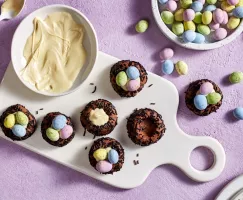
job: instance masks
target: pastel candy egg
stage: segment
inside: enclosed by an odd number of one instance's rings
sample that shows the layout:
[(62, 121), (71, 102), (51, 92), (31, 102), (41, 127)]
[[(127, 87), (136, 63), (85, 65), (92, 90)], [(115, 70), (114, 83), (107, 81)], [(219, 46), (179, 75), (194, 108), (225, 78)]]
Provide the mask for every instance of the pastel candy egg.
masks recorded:
[(184, 21), (192, 21), (194, 19), (195, 15), (195, 11), (191, 9), (186, 9), (183, 14), (183, 17)]
[(159, 0), (159, 3), (163, 5), (164, 4), (169, 0)]
[(223, 11), (224, 16), (224, 20), (223, 20), (222, 24), (225, 25), (227, 24), (229, 19), (228, 18), (228, 13), (225, 11)]
[(175, 13), (174, 16), (175, 20), (179, 22), (183, 21), (183, 15), (184, 9), (180, 8), (182, 9), (178, 9)]
[(119, 156), (117, 151), (113, 149), (111, 149), (108, 154), (108, 159), (111, 164), (116, 164), (119, 160)]
[(202, 15), (202, 20), (203, 24), (207, 25), (211, 23), (212, 21), (212, 17), (213, 19), (212, 14), (210, 11), (205, 11)]
[(58, 131), (54, 129), (50, 128), (49, 127), (46, 131), (46, 135), (50, 140), (54, 142), (59, 140), (59, 136), (60, 138)]
[(240, 22), (240, 19), (233, 16), (231, 16), (227, 24), (227, 28), (231, 30), (235, 29), (239, 26)]
[(227, 33), (226, 29), (222, 28), (220, 28), (216, 30), (215, 31), (213, 35), (213, 38), (216, 40), (220, 40), (224, 39), (227, 35)]
[(243, 18), (243, 6), (238, 6), (240, 7), (236, 7), (233, 11), (233, 15), (238, 18)]
[(106, 173), (111, 171), (113, 166), (112, 165), (112, 164), (106, 161), (99, 161), (96, 165), (96, 170), (101, 173)]
[(161, 17), (164, 23), (167, 24), (172, 24), (174, 21), (174, 16), (172, 12), (168, 11), (164, 11), (161, 13)]
[(214, 5), (207, 5), (204, 9), (204, 11), (208, 11), (213, 12), (215, 10), (216, 10), (217, 7)]
[(221, 24), (222, 23), (224, 19), (224, 15), (222, 10), (218, 8), (213, 12), (213, 19), (215, 23), (217, 23)]
[(174, 69), (174, 63), (170, 60), (165, 60), (162, 64), (162, 71), (163, 73), (168, 75), (172, 73)]
[(29, 122), (29, 120), (27, 116), (22, 112), (18, 111), (19, 112), (16, 112), (15, 116), (16, 120), (16, 123), (22, 125), (27, 125)]
[(209, 26), (212, 30), (216, 30), (220, 28), (220, 24), (218, 24), (212, 21), (209, 25)]
[(201, 24), (202, 22), (202, 13), (201, 12), (197, 12), (195, 15), (195, 18), (192, 20), (197, 24)]
[(17, 124), (13, 126), (12, 131), (13, 134), (18, 137), (24, 137), (26, 134), (26, 130), (24, 126)]
[(209, 35), (211, 31), (210, 30), (210, 29), (207, 25), (199, 24), (197, 27), (198, 32), (202, 34), (203, 35)]
[(52, 123), (52, 127), (56, 130), (61, 130), (66, 125), (67, 121), (66, 117), (63, 115), (58, 115), (53, 119)]
[(15, 125), (15, 118), (14, 114), (9, 114), (4, 120), (4, 127), (10, 129)]
[(106, 159), (107, 158), (107, 154), (108, 154), (107, 150), (103, 148), (99, 148), (101, 149), (97, 149), (93, 154), (93, 156), (96, 160), (97, 161), (101, 161)]
[(200, 94), (204, 95), (208, 95), (208, 94), (213, 92), (214, 90), (214, 89), (213, 85), (209, 82), (207, 82), (203, 83), (200, 87)]
[(126, 87), (128, 91), (136, 91), (140, 86), (140, 80), (139, 82), (136, 78), (136, 80), (130, 80), (126, 85)]
[(140, 73), (138, 69), (134, 66), (131, 66), (127, 68), (126, 73), (129, 79), (134, 80), (140, 77)]
[(229, 77), (229, 81), (234, 84), (236, 83), (240, 83), (243, 79), (243, 73), (241, 72), (233, 72)]
[(191, 9), (192, 9), (196, 12), (200, 12), (203, 8), (203, 4), (199, 1), (194, 1), (191, 5)]
[(208, 104), (214, 105), (218, 103), (221, 99), (221, 95), (218, 93), (214, 92), (212, 93), (211, 93), (206, 96)]
[(184, 28), (187, 32), (187, 30), (195, 31), (196, 30), (196, 26), (194, 22), (192, 21), (185, 21), (184, 24)]
[(177, 3), (173, 0), (169, 0), (166, 4), (166, 9), (169, 11), (174, 12), (177, 8)]
[(207, 3), (212, 5), (213, 4), (214, 4), (218, 1), (216, 0), (207, 0)]
[(116, 84), (121, 87), (126, 85), (128, 79), (127, 74), (123, 71), (122, 71), (118, 73), (116, 77)]
[(228, 4), (231, 5), (237, 5), (239, 2), (239, 0), (227, 0)]
[(240, 120), (243, 120), (243, 107), (238, 107), (234, 109), (233, 113), (234, 117)]
[(182, 35), (184, 31), (184, 27), (182, 23), (178, 22), (174, 23), (172, 26), (172, 30), (174, 34), (178, 36)]
[(148, 21), (144, 20), (140, 20), (136, 25), (135, 28), (138, 33), (142, 33), (146, 31), (148, 29), (149, 25)]
[(205, 0), (196, 0), (202, 3), (204, 5), (205, 4)]
[(174, 55), (174, 51), (170, 48), (167, 48), (163, 49), (160, 53), (160, 59), (162, 60), (166, 60), (172, 58)]
[(237, 6), (243, 6), (243, 0), (239, 0), (238, 4), (235, 6), (239, 7)]
[(179, 75), (186, 75), (188, 72), (188, 65), (183, 61), (178, 61), (176, 64), (176, 70)]
[(180, 0), (180, 3), (181, 7), (187, 9), (185, 8), (189, 8), (192, 3), (192, 0)]
[(196, 37), (196, 35), (194, 31), (190, 30), (186, 31), (185, 31), (182, 36), (184, 42), (186, 42), (186, 43), (194, 41), (194, 40)]
[(106, 150), (108, 154), (109, 152), (112, 148), (111, 147), (107, 147)]
[(201, 33), (196, 33), (196, 37), (193, 42), (194, 43), (200, 44), (205, 42), (205, 38), (204, 35), (200, 34)]
[(221, 8), (228, 13), (234, 10), (235, 6), (231, 5), (228, 4), (227, 1), (225, 1), (221, 3)]
[(62, 130), (61, 128), (60, 134), (60, 138), (65, 139), (69, 138), (72, 134), (73, 132), (73, 127), (69, 125), (66, 125)]
[(199, 110), (203, 110), (207, 108), (208, 105), (206, 97), (203, 95), (196, 95), (194, 98), (194, 103), (195, 107)]

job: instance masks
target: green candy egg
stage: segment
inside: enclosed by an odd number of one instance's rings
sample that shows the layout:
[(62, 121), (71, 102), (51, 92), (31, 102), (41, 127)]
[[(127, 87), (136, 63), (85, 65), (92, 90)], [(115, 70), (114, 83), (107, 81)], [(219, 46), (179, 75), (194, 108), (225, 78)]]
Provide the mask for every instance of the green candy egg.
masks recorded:
[(136, 27), (135, 28), (138, 33), (142, 33), (146, 31), (148, 29), (149, 23), (145, 20), (140, 20), (136, 25)]
[(230, 75), (229, 80), (230, 82), (234, 84), (236, 83), (240, 83), (243, 79), (243, 73), (241, 72), (234, 72)]
[(29, 123), (29, 119), (28, 118), (24, 113), (19, 111), (19, 113), (18, 111), (15, 115), (16, 119), (16, 123), (20, 125), (27, 125)]
[(180, 3), (181, 7), (187, 9), (185, 8), (189, 8), (192, 3), (192, 0), (180, 0)]
[(121, 87), (125, 86), (128, 80), (128, 78), (125, 72), (123, 71), (122, 71), (118, 73), (116, 77), (116, 84)]
[(4, 127), (11, 129), (15, 124), (15, 118), (14, 114), (9, 114), (4, 120)]
[(184, 27), (182, 23), (178, 22), (174, 23), (172, 26), (172, 30), (174, 34), (178, 36), (183, 34), (184, 30)]
[(218, 103), (221, 99), (221, 95), (218, 93), (214, 92), (212, 93), (211, 93), (206, 96), (208, 104), (214, 105)]
[(207, 0), (207, 3), (211, 5), (215, 4), (217, 1), (218, 0)]
[(105, 160), (107, 157), (108, 153), (106, 149), (100, 148), (101, 149), (97, 149), (93, 154), (94, 159), (95, 158), (97, 162), (100, 161)]
[(207, 25), (199, 24), (197, 27), (198, 32), (202, 34), (203, 35), (209, 35), (210, 33), (210, 29)]
[(202, 13), (200, 12), (196, 12), (195, 14), (195, 18), (192, 20), (197, 24), (201, 24), (202, 22)]
[(59, 132), (57, 130), (50, 128), (49, 127), (46, 131), (46, 134), (49, 139), (54, 142), (57, 141), (58, 141), (60, 136), (59, 137)]
[(167, 24), (172, 24), (174, 21), (174, 16), (172, 12), (168, 11), (164, 11), (161, 13), (161, 17), (164, 23)]

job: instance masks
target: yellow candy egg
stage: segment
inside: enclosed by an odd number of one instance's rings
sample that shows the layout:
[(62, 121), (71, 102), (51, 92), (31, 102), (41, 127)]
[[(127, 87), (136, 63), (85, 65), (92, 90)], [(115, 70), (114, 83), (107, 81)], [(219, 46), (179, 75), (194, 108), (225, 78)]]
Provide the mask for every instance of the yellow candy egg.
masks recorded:
[(184, 27), (185, 31), (190, 30), (195, 31), (196, 29), (195, 23), (192, 21), (185, 21), (184, 23)]
[(15, 124), (15, 118), (14, 114), (9, 114), (4, 120), (4, 127), (11, 129)]
[(208, 11), (205, 11), (202, 15), (202, 20), (203, 24), (207, 25), (211, 23), (213, 18), (212, 12)]
[(175, 66), (176, 66), (176, 70), (179, 75), (187, 75), (188, 71), (188, 65), (183, 61), (178, 61)]
[(243, 0), (239, 0), (238, 4), (236, 4), (236, 7), (243, 6)]
[(223, 1), (225, 2), (222, 2), (221, 7), (224, 11), (229, 12), (234, 11), (232, 10), (236, 7), (235, 6), (228, 4), (227, 1)]
[(231, 16), (227, 24), (227, 28), (232, 30), (237, 28), (238, 27), (240, 23), (240, 19), (233, 16)]
[(174, 15), (175, 20), (179, 22), (182, 22), (183, 20), (183, 15), (184, 9), (180, 8), (182, 9), (177, 10)]
[(100, 161), (104, 160), (108, 157), (107, 156), (108, 153), (106, 149), (100, 148), (101, 149), (97, 149), (93, 154), (94, 159), (95, 158), (97, 162)]

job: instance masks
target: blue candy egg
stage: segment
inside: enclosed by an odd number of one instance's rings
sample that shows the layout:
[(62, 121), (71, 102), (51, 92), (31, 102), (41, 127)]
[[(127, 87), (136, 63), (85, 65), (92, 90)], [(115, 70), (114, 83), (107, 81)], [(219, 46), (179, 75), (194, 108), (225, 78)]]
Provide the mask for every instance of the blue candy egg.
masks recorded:
[(165, 4), (168, 0), (159, 0), (160, 5), (161, 4)]
[(233, 11), (233, 15), (238, 18), (243, 18), (243, 6), (238, 6), (240, 7), (236, 7)]
[(58, 115), (53, 119), (52, 123), (52, 127), (56, 130), (61, 130), (66, 125), (67, 121), (66, 117), (62, 115)]
[(207, 5), (204, 9), (204, 11), (208, 11), (213, 12), (215, 10), (216, 10), (217, 7), (214, 5)]
[(174, 69), (174, 63), (170, 60), (165, 60), (162, 64), (162, 71), (163, 73), (168, 75), (172, 73)]
[(111, 149), (108, 154), (108, 159), (111, 164), (116, 164), (118, 162), (119, 158), (118, 152), (116, 150), (112, 149)]
[(13, 134), (18, 137), (24, 137), (26, 134), (26, 128), (24, 126), (16, 124), (16, 125), (13, 126), (12, 131)]
[(203, 4), (199, 1), (194, 1), (191, 5), (191, 9), (192, 9), (196, 12), (200, 12), (203, 8)]
[(205, 36), (199, 33), (196, 33), (196, 38), (191, 42), (195, 43), (200, 44), (205, 42)]
[(131, 66), (127, 68), (126, 73), (129, 79), (134, 80), (135, 80), (140, 77), (140, 73), (138, 69), (136, 67), (132, 66)]
[(191, 30), (188, 30), (184, 32), (182, 36), (184, 42), (188, 43), (189, 42), (193, 42), (194, 41), (196, 37), (196, 33), (195, 32)]
[(206, 97), (203, 95), (196, 95), (194, 99), (194, 103), (195, 107), (199, 110), (203, 110), (207, 108), (208, 105)]
[(243, 120), (243, 107), (236, 107), (238, 108), (234, 109), (233, 114), (235, 117), (236, 118), (240, 120)]

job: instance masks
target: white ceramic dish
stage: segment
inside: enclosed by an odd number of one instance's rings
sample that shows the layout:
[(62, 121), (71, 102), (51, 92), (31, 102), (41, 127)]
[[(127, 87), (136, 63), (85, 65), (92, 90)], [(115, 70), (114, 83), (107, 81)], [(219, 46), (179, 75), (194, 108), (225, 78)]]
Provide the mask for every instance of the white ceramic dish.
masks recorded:
[(241, 22), (241, 23), (237, 29), (231, 34), (224, 39), (223, 40), (212, 43), (194, 44), (196, 43), (185, 43), (168, 28), (166, 24), (162, 21), (159, 9), (158, 0), (151, 0), (152, 8), (153, 15), (156, 22), (159, 28), (164, 35), (169, 39), (179, 45), (183, 47), (188, 49), (199, 50), (207, 50), (219, 48), (226, 45), (234, 40), (242, 33), (243, 29), (243, 22)]
[[(29, 15), (21, 22), (16, 31), (13, 38), (12, 42), (11, 55), (13, 66), (19, 79), (23, 82), (23, 84), (33, 91), (37, 93), (49, 96), (57, 96), (66, 95), (71, 93), (78, 89), (91, 72), (95, 63), (97, 57), (98, 47), (97, 37), (94, 29), (92, 25), (88, 19), (79, 11), (71, 7), (63, 5), (50, 5), (52, 6), (47, 6), (35, 11)], [(23, 80), (20, 74), (21, 69), (25, 68), (26, 62), (24, 56), (23, 58), (23, 53), (24, 47), (28, 38), (33, 32), (33, 21), (35, 17), (38, 17), (44, 19), (50, 14), (56, 12), (67, 12), (71, 14), (76, 22), (82, 24), (85, 30), (85, 34), (83, 44), (87, 53), (87, 57), (86, 62), (79, 74), (71, 89), (66, 92), (59, 94), (54, 94), (43, 91), (38, 91), (34, 86)]]
[[(0, 86), (0, 115), (8, 106), (18, 103), (25, 105), (32, 113), (41, 108), (45, 108), (36, 116), (39, 125), (37, 130), (34, 135), (25, 141), (15, 143), (57, 162), (88, 175), (94, 178), (114, 186), (122, 188), (133, 188), (142, 184), (154, 168), (160, 165), (167, 164), (171, 164), (178, 167), (194, 180), (203, 182), (212, 180), (219, 176), (223, 170), (225, 165), (225, 153), (223, 148), (219, 142), (211, 137), (197, 136), (191, 136), (184, 133), (179, 127), (177, 123), (176, 117), (179, 101), (179, 96), (176, 87), (170, 82), (163, 78), (151, 73), (148, 74), (148, 82), (143, 90), (134, 98), (121, 98), (116, 94), (111, 85), (109, 78), (111, 66), (119, 60), (104, 53), (99, 52), (97, 61), (93, 71), (78, 90), (74, 93), (56, 98), (47, 97), (32, 92), (22, 85), (14, 73), (11, 65), (9, 66), (3, 82)], [(125, 150), (125, 162), (120, 172), (114, 173), (114, 175), (101, 175), (89, 164), (88, 155), (89, 149), (93, 142), (93, 135), (89, 133), (83, 136), (84, 130), (79, 121), (80, 112), (89, 101), (103, 98), (112, 102), (116, 108), (118, 113), (118, 124), (114, 130), (108, 137), (114, 138), (120, 142)], [(132, 113), (135, 108), (144, 108), (147, 107), (152, 108), (162, 115), (166, 128), (165, 134), (158, 143), (145, 147), (141, 147), (133, 143), (128, 137), (126, 127), (126, 118)], [(54, 147), (50, 145), (42, 139), (40, 132), (40, 124), (45, 114), (54, 111), (59, 111), (67, 115), (71, 116), (76, 128), (76, 135), (71, 143), (62, 148)], [(193, 168), (190, 162), (190, 155), (193, 150), (200, 146), (204, 146), (212, 150), (215, 156), (215, 161), (212, 167), (205, 171), (199, 171)], [(92, 93), (95, 86), (89, 83), (94, 83), (97, 87), (96, 93)], [(140, 165), (134, 165), (134, 160), (139, 160)], [(1, 131), (0, 136), (7, 139)], [(162, 95), (157, 91), (164, 91)], [(151, 106), (150, 103), (157, 103)], [(152, 87), (147, 87), (152, 83)], [(85, 147), (90, 147), (86, 150), (85, 151)]]

